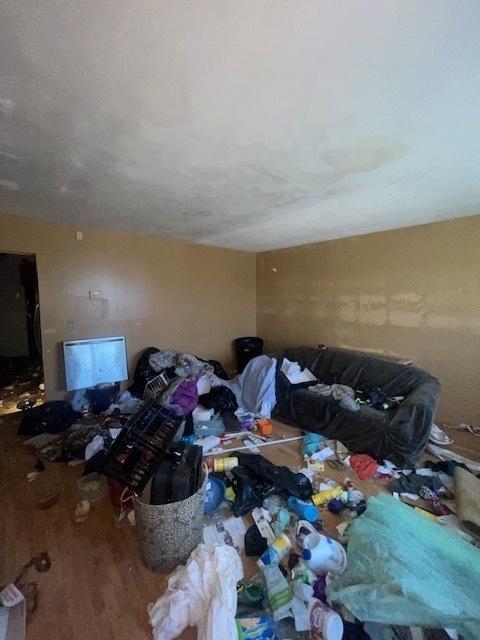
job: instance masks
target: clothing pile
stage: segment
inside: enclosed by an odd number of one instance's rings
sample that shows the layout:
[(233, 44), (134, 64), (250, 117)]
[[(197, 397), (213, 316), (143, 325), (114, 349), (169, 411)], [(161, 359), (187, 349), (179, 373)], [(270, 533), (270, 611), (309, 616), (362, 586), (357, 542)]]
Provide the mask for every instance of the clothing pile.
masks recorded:
[(339, 406), (350, 411), (358, 411), (361, 405), (365, 405), (380, 410), (389, 410), (397, 406), (405, 398), (402, 396), (388, 396), (378, 387), (366, 390), (355, 390), (347, 385), (335, 384), (330, 385), (319, 382), (318, 384), (309, 387), (309, 391), (324, 397), (329, 397), (338, 402)]

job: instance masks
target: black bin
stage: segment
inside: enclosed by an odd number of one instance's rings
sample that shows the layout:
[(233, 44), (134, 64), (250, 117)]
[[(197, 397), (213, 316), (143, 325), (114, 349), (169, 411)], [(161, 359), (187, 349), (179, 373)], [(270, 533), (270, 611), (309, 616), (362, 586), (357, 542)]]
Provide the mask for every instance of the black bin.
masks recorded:
[(258, 337), (242, 337), (234, 340), (237, 364), (237, 369), (238, 373), (242, 372), (249, 361), (263, 353), (264, 340)]

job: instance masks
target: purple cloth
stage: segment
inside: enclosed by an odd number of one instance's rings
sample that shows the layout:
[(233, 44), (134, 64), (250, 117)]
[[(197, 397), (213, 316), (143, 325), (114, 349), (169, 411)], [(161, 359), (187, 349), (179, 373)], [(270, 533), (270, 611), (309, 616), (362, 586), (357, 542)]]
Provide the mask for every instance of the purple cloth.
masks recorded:
[(320, 600), (325, 603), (327, 602), (326, 593), (325, 594), (326, 584), (326, 576), (319, 576), (313, 586), (314, 592), (314, 597)]
[(177, 388), (172, 395), (169, 402), (172, 405), (176, 405), (181, 407), (183, 415), (186, 415), (192, 412), (198, 404), (198, 394), (195, 380), (184, 380)]

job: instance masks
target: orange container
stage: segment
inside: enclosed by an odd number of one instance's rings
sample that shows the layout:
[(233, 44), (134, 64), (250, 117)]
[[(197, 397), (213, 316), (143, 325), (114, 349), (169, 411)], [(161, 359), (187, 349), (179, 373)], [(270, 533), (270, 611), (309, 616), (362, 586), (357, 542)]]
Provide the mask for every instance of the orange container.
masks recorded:
[(258, 431), (262, 436), (267, 437), (272, 435), (273, 426), (271, 420), (265, 418), (258, 421)]

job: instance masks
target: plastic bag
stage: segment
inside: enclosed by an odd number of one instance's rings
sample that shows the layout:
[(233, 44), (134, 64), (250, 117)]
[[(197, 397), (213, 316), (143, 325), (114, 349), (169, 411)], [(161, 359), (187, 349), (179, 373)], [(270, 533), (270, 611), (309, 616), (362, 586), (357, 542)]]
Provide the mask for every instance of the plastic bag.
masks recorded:
[(480, 550), (463, 541), (459, 536), (417, 514), (410, 508), (384, 493), (369, 499), (366, 512), (351, 525), (348, 548), (348, 567), (342, 575), (332, 578), (327, 588), (329, 600), (342, 602), (359, 620), (377, 622), (382, 624), (427, 627), (453, 627), (458, 629), (466, 640), (478, 640), (480, 634)]
[(253, 454), (236, 453), (240, 465), (248, 470), (251, 475), (261, 481), (267, 482), (275, 485), (279, 491), (284, 491), (291, 495), (303, 500), (310, 498), (313, 492), (311, 484), (308, 478), (302, 474), (293, 472), (285, 466), (278, 466), (272, 463), (262, 456), (258, 454), (252, 455)]
[(155, 640), (171, 640), (176, 637), (189, 626), (197, 626), (198, 631), (197, 640), (237, 640), (237, 630), (235, 619), (237, 604), (237, 592), (236, 585), (243, 577), (243, 569), (239, 555), (233, 547), (222, 545), (208, 549), (202, 544), (193, 551), (185, 566), (180, 566), (171, 574), (166, 592), (153, 604), (149, 604), (147, 609)]

